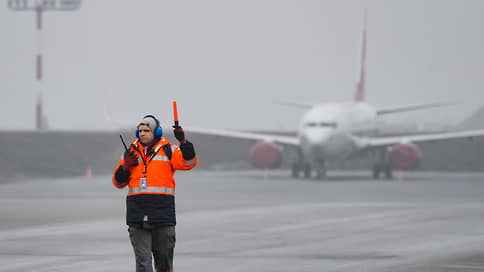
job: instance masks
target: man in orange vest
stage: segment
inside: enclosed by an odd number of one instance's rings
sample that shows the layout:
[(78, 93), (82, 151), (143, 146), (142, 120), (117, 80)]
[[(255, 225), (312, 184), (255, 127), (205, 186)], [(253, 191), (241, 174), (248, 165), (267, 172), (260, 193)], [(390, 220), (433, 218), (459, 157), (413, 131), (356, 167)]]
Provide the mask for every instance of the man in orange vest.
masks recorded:
[(174, 126), (174, 136), (179, 142), (179, 146), (172, 144), (166, 139), (162, 137), (162, 130), (158, 120), (152, 115), (147, 115), (138, 123), (136, 133), (137, 139), (132, 142), (129, 148), (121, 158), (114, 172), (112, 179), (114, 186), (120, 189), (128, 186), (126, 219), (129, 235), (136, 259), (136, 271), (153, 271), (152, 262), (153, 255), (156, 272), (169, 272), (173, 270), (173, 260), (175, 241), (175, 227), (176, 223), (175, 208), (175, 187), (174, 174), (176, 170), (189, 170), (195, 167), (198, 161), (193, 144), (186, 140), (183, 129), (179, 125)]

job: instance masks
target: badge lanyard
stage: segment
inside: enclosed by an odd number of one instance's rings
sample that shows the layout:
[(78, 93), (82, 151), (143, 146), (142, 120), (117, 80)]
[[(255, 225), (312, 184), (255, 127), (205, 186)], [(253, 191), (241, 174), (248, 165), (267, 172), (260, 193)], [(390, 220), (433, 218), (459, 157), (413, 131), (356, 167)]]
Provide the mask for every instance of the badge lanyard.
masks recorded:
[(144, 189), (147, 187), (146, 180), (146, 166), (147, 168), (146, 161), (146, 157), (145, 152), (141, 152), (137, 146), (133, 144), (132, 143), (133, 148), (140, 154), (143, 162), (143, 177), (140, 178), (140, 187)]
[(147, 187), (146, 178), (146, 158), (145, 153), (144, 151), (142, 155), (143, 163), (143, 177), (140, 178), (140, 187), (144, 189)]
[[(141, 152), (137, 147), (133, 145), (133, 146), (140, 154), (142, 158), (143, 162), (143, 176), (144, 177), (140, 178), (140, 187), (142, 188), (146, 188), (146, 177), (147, 167), (148, 155), (146, 151), (146, 149), (144, 149), (144, 152)], [(158, 151), (160, 150), (161, 146), (159, 145), (152, 151), (154, 151), (149, 161), (151, 161)]]

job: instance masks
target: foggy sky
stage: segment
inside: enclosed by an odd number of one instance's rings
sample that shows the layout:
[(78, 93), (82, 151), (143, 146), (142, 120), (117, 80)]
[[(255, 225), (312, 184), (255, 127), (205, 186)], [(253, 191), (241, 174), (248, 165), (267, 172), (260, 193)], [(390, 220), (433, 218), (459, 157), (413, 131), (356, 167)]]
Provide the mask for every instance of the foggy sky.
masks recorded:
[(80, 10), (73, 12), (48, 12), (44, 14), (42, 44), (44, 60), (44, 77), (41, 84), (35, 80), (34, 58), (38, 51), (38, 39), (34, 12), (9, 11), (6, 2), (0, 6), (0, 35), (1, 39), (0, 62), (0, 129), (32, 130), (34, 126), (34, 109), (39, 90), (43, 91), (44, 109), (51, 129), (117, 129), (119, 124), (105, 121), (104, 114), (106, 104), (116, 119), (138, 121), (142, 115), (150, 113), (158, 115), (164, 124), (172, 121), (172, 101), (177, 99), (182, 125), (218, 128), (249, 129), (295, 129), (303, 111), (274, 104), (274, 100), (302, 103), (317, 103), (352, 99), (359, 72), (363, 10), (368, 8), (368, 33), (366, 101), (377, 107), (400, 106), (409, 104), (459, 100), (462, 104), (448, 108), (400, 114), (384, 120), (407, 122), (432, 122), (456, 124), (483, 105), (484, 39), (484, 1), (406, 0), (342, 0), (325, 1), (321, 0), (258, 0), (228, 1), (224, 0), (146, 1), (108, 0), (98, 1), (84, 0)]

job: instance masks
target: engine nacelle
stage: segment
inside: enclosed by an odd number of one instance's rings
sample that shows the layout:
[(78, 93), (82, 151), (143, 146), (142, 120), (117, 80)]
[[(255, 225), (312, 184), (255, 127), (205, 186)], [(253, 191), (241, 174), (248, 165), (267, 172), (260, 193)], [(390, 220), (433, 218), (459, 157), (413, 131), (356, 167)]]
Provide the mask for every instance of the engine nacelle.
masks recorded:
[(389, 152), (388, 157), (393, 169), (402, 170), (411, 170), (415, 169), (419, 166), (421, 157), (421, 153), (419, 149), (416, 145), (409, 143), (398, 144), (393, 146)]
[(250, 159), (255, 168), (259, 168), (270, 169), (279, 167), (281, 162), (281, 152), (279, 147), (274, 144), (270, 142), (259, 142), (251, 147), (250, 152)]

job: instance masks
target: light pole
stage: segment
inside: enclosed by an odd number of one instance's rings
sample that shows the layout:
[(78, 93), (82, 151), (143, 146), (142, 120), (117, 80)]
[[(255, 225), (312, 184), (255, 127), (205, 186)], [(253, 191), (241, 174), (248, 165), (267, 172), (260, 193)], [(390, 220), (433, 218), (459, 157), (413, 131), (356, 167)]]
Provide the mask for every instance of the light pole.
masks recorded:
[(35, 11), (36, 15), (37, 41), (37, 54), (35, 58), (35, 69), (36, 79), (39, 84), (39, 92), (35, 112), (35, 126), (37, 130), (47, 129), (47, 118), (43, 115), (42, 102), (42, 88), (43, 68), (42, 61), (43, 63), (42, 50), (42, 13), (46, 11), (77, 11), (81, 6), (81, 0), (8, 0), (7, 4), (10, 9), (14, 11)]

